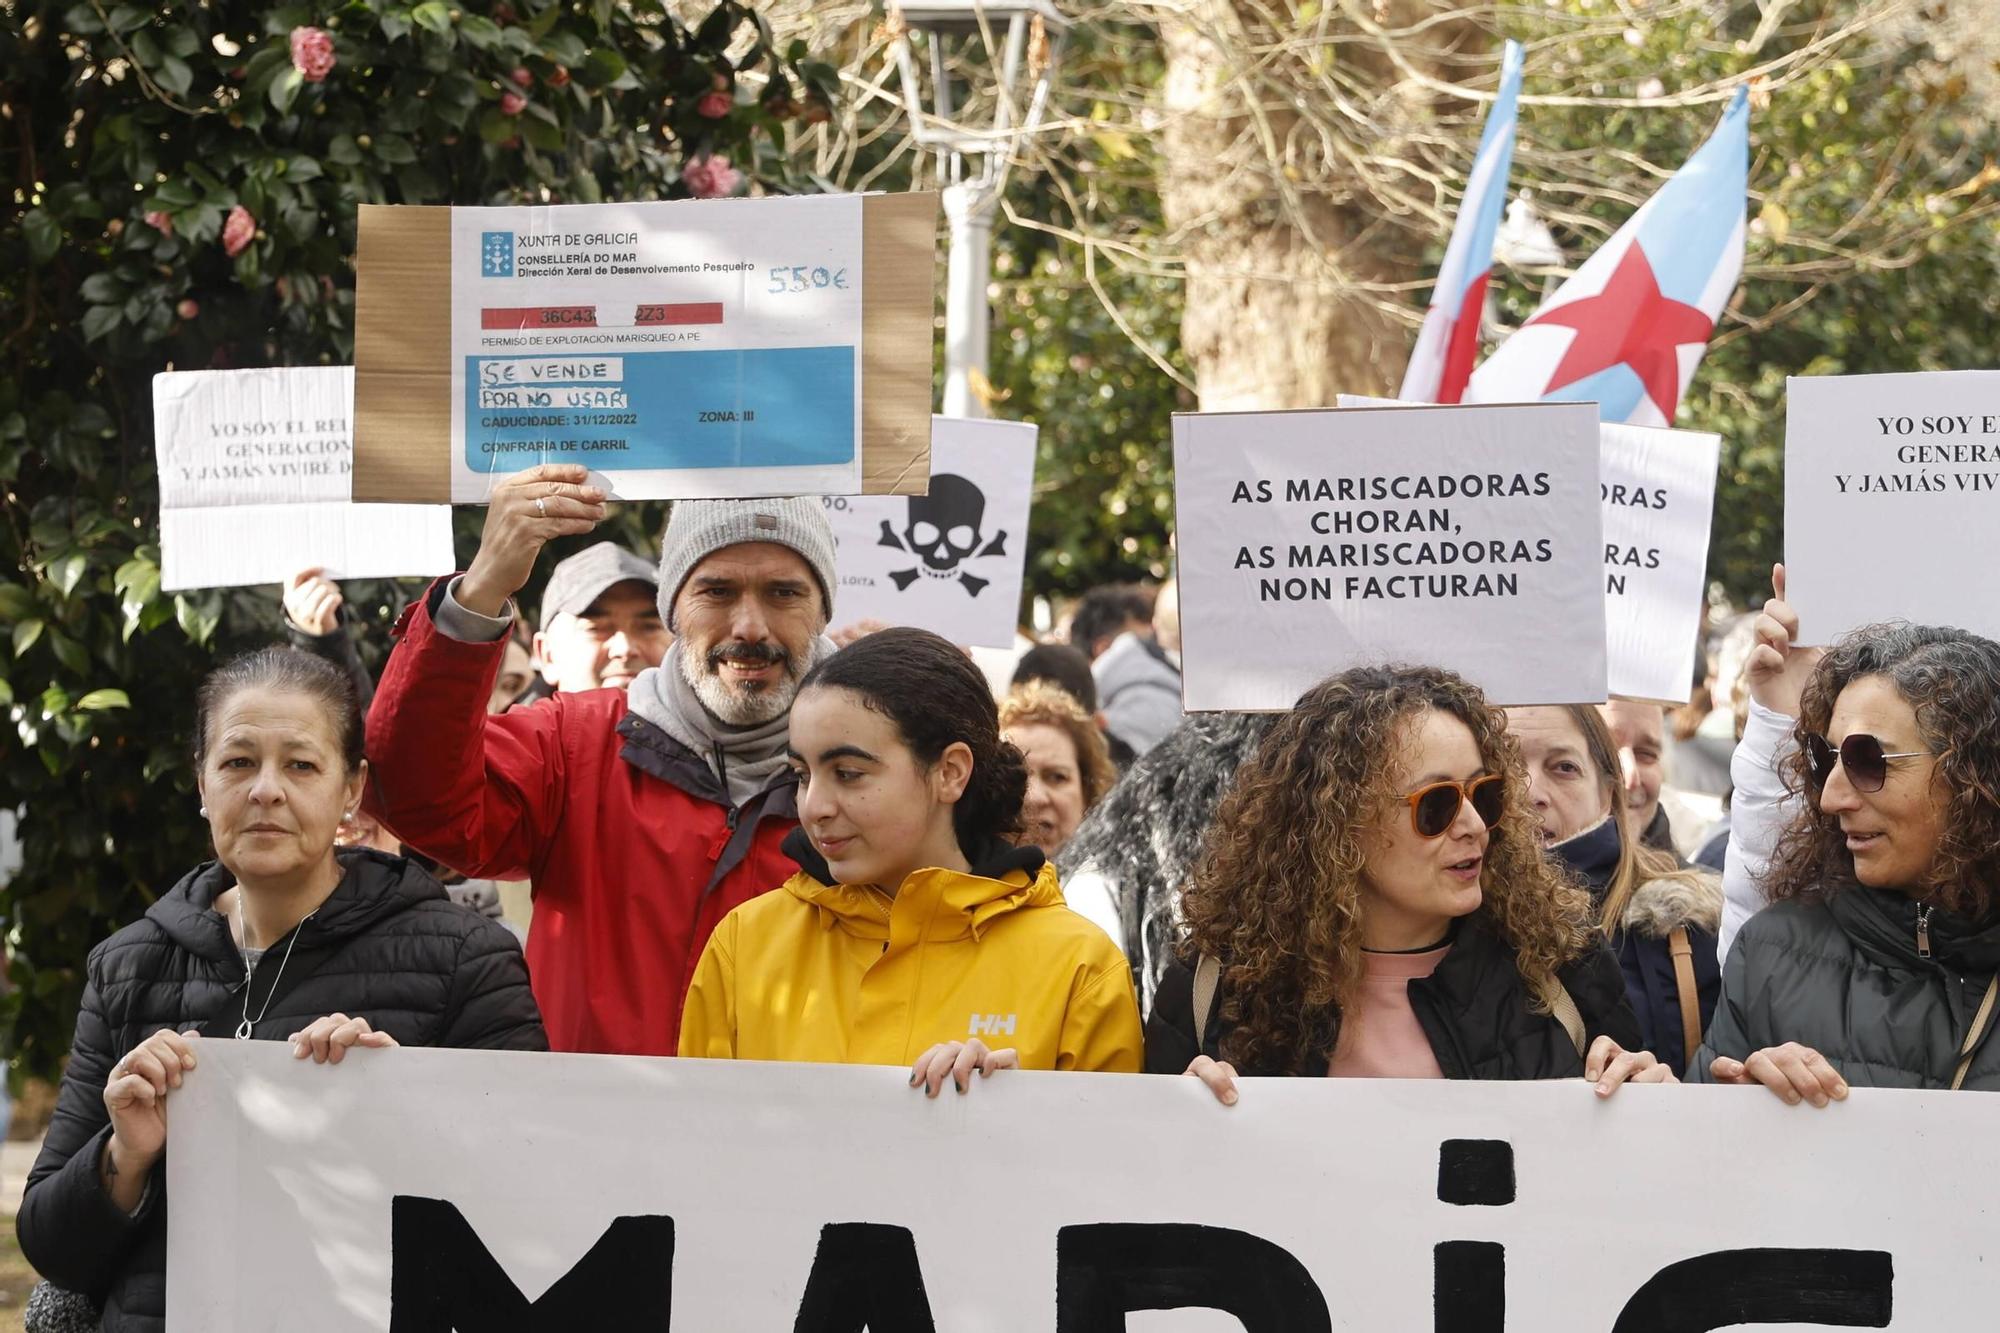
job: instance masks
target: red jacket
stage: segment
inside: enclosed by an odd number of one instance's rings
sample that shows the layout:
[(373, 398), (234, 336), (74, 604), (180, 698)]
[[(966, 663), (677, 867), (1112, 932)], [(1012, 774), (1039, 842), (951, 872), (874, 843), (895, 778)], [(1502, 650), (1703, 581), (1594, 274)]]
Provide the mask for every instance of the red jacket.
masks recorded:
[(702, 758), (627, 709), (623, 690), (560, 694), (492, 718), (484, 711), (505, 647), (456, 641), (439, 631), (430, 613), (446, 586), (442, 579), (406, 611), (367, 721), (367, 751), (372, 774), (366, 806), (410, 846), (469, 876), (533, 881), (535, 908), (526, 948), (533, 988), (554, 1051), (671, 1055), (676, 1052), (684, 993), (712, 929), (734, 907), (783, 883), (797, 868), (779, 846), (796, 823), (796, 786), (785, 778), (737, 809)]

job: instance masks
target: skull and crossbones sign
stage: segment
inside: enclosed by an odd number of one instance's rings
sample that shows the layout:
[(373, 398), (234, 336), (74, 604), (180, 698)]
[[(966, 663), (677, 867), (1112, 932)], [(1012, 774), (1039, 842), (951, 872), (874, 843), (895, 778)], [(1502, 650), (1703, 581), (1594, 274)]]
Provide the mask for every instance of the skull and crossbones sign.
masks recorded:
[(936, 474), (931, 477), (929, 495), (909, 497), (906, 523), (899, 537), (888, 520), (882, 520), (879, 545), (906, 551), (920, 561), (915, 567), (888, 575), (899, 591), (904, 591), (920, 577), (956, 581), (974, 598), (991, 582), (959, 568), (969, 560), (1005, 554), (1006, 533), (1003, 529), (984, 541), (982, 529), (985, 504), (983, 492), (967, 478), (951, 474)]

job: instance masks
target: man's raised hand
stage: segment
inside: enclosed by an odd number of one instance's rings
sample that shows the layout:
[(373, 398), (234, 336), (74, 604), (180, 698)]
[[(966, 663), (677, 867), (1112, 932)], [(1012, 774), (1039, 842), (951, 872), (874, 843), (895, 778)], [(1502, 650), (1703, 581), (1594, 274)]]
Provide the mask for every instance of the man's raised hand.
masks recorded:
[(498, 483), (490, 495), (480, 547), (455, 594), (460, 605), (479, 614), (498, 617), (509, 598), (527, 582), (542, 547), (553, 538), (590, 532), (607, 514), (605, 491), (588, 483), (588, 469), (578, 464), (544, 464), (525, 470)]

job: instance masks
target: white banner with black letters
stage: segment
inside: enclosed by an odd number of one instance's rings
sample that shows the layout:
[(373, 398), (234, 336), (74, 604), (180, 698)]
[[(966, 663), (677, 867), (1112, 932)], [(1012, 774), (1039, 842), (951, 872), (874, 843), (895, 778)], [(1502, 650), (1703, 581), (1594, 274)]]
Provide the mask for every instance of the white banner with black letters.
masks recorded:
[(206, 1333), (580, 1329), (914, 1333), (1105, 1333), (1109, 1331), (1683, 1333), (1746, 1324), (1979, 1328), (2000, 1305), (2000, 1232), (1990, 1225), (2000, 1164), (1988, 1095), (1860, 1091), (1826, 1110), (1786, 1106), (1761, 1089), (1640, 1086), (1601, 1103), (1583, 1081), (1501, 1083), (1299, 1079), (1250, 1081), (1227, 1110), (1187, 1078), (1006, 1072), (927, 1102), (900, 1069), (422, 1050), (356, 1051), (339, 1067), (296, 1062), (282, 1043), (212, 1043), (172, 1103), (168, 1328)]
[(1482, 687), (1495, 704), (1591, 702), (1606, 698), (1606, 639), (1598, 428), (1594, 403), (1488, 406), (1410, 406), (1257, 413), (1178, 414), (1174, 417), (1177, 533), (1185, 704), (1190, 711), (1283, 711), (1316, 682), (1349, 666), (1383, 661), (1451, 667)]
[(1037, 427), (1024, 423), (934, 417), (930, 483), (927, 496), (823, 496), (836, 542), (835, 625), (847, 625), (866, 620), (928, 629), (961, 646), (1012, 647), (1016, 636), (1036, 455)]

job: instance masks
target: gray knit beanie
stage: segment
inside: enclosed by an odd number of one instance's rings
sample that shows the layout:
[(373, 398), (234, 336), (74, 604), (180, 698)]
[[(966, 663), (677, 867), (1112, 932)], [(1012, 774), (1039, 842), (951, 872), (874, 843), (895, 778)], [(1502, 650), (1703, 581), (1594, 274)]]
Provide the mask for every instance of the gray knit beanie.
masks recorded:
[(678, 632), (672, 611), (679, 592), (697, 565), (710, 554), (733, 545), (762, 542), (782, 545), (796, 552), (808, 565), (820, 585), (829, 619), (832, 613), (835, 541), (824, 508), (818, 496), (738, 500), (683, 500), (674, 505), (662, 539), (658, 591), (660, 611), (669, 629)]

